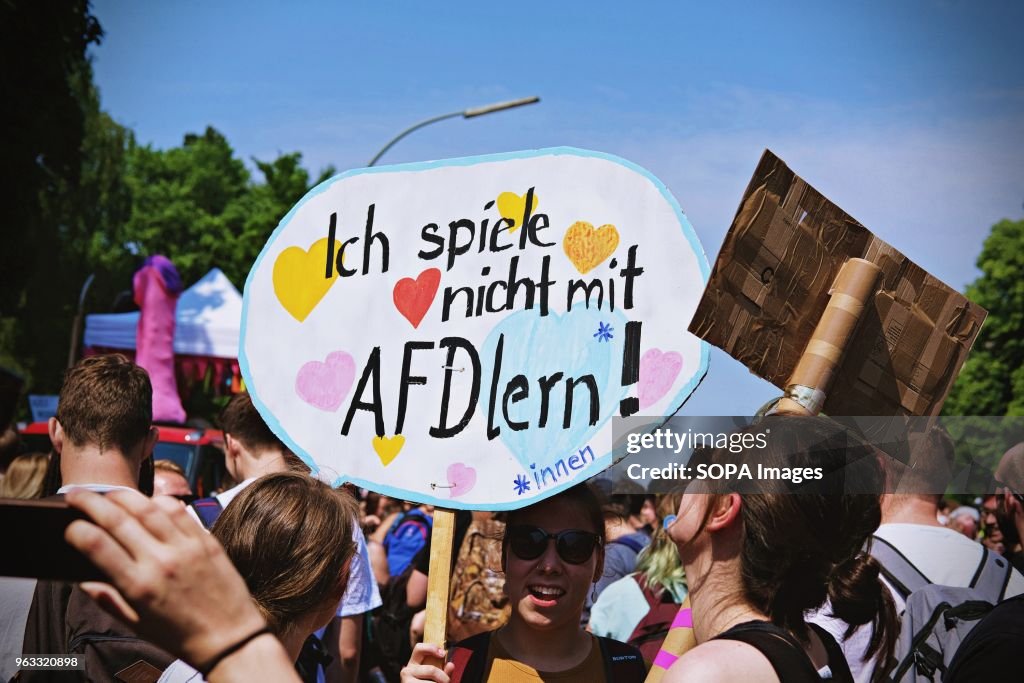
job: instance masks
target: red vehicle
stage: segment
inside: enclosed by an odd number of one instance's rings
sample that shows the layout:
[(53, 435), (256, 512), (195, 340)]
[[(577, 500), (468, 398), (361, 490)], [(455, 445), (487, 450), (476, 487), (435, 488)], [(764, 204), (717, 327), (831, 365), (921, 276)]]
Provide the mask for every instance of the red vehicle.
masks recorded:
[[(158, 441), (154, 448), (154, 459), (168, 459), (179, 465), (183, 470), (195, 495), (202, 497), (210, 495), (219, 488), (226, 475), (223, 451), (223, 434), (221, 430), (162, 425), (157, 425), (159, 432)], [(46, 452), (51, 450), (47, 422), (35, 422), (18, 429), (20, 435), (28, 450)]]

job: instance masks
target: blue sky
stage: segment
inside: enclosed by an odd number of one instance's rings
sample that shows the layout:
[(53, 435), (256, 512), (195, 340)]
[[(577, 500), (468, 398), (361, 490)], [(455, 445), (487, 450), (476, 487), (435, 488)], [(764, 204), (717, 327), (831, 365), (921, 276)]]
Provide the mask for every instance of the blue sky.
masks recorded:
[[(92, 8), (107, 33), (92, 55), (104, 108), (135, 132), (139, 141), (163, 148), (180, 144), (184, 134), (212, 125), (224, 133), (242, 157), (272, 158), (282, 152), (300, 151), (313, 174), (329, 163), (341, 170), (364, 165), (395, 133), (425, 117), (526, 95), (541, 95), (542, 104), (470, 120), (452, 119), (418, 131), (388, 151), (381, 164), (567, 145), (618, 154), (651, 170), (678, 198), (713, 261), (761, 152), (768, 146), (811, 183), (885, 240), (958, 290), (978, 275), (974, 262), (990, 225), (1003, 217), (1021, 218), (1024, 193), (1024, 3), (955, 0), (866, 2), (697, 3), (524, 2), (495, 4), (462, 2), (179, 2), (163, 4), (100, 0)], [(692, 414), (746, 414), (779, 392), (716, 350), (708, 377), (683, 411)]]

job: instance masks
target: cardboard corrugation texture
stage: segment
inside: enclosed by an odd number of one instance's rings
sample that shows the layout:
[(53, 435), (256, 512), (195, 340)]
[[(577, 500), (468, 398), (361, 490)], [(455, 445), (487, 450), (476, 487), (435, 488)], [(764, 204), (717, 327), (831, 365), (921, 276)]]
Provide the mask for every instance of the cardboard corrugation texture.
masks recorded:
[(937, 415), (988, 313), (913, 263), (807, 184), (772, 153), (766, 150), (748, 187), (715, 264), (689, 330), (727, 352), (759, 376), (783, 389), (828, 302), (829, 290), (843, 262), (857, 256), (877, 264), (882, 271), (878, 290), (863, 312), (862, 319), (826, 399), (823, 412), (835, 415)]

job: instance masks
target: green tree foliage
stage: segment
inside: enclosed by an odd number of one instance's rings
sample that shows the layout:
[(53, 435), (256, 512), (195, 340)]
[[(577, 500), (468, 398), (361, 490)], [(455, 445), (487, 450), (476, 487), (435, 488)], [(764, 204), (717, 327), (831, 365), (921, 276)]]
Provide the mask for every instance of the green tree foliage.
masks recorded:
[[(182, 146), (163, 150), (137, 144), (132, 133), (102, 110), (86, 49), (103, 35), (85, 0), (52, 3), (0, 2), (0, 45), (6, 66), (0, 80), (5, 151), (0, 157), (5, 198), (3, 209), (4, 248), (0, 250), (0, 362), (25, 374), (31, 391), (48, 394), (58, 390), (66, 364), (80, 292), (88, 276), (95, 276), (85, 302), (85, 312), (109, 312), (116, 297), (132, 287), (131, 276), (146, 256), (162, 252), (175, 262), (187, 287), (216, 265), (240, 288), (255, 258), (278, 222), (311, 185), (298, 153), (280, 155), (272, 161), (252, 160), (263, 181), (256, 181), (222, 134), (210, 127), (202, 134), (186, 134)], [(334, 173), (328, 168), (316, 182)]]
[(194, 282), (214, 266), (221, 268), (238, 287), (242, 285), (252, 264), (269, 235), (291, 207), (309, 189), (309, 175), (300, 165), (301, 155), (297, 153), (283, 155), (271, 162), (253, 160), (266, 182), (255, 184), (242, 161), (236, 157), (226, 138), (209, 126), (202, 135), (186, 134), (182, 147), (159, 151), (148, 146), (135, 147), (130, 151), (126, 178), (132, 199), (131, 217), (122, 229), (121, 242), (140, 255), (162, 253), (172, 259), (186, 283)]
[(90, 44), (99, 42), (103, 30), (89, 12), (86, 0), (52, 3), (0, 2), (0, 51), (4, 63), (0, 94), (4, 153), (0, 155), (0, 183), (4, 189), (2, 222), (4, 242), (0, 255), (0, 363), (18, 368), (30, 378), (51, 385), (58, 380), (67, 356), (70, 317), (81, 281), (79, 277), (80, 258), (70, 242), (79, 236), (78, 227), (69, 223), (68, 200), (98, 182), (98, 175), (86, 160), (91, 154), (86, 131), (91, 115), (91, 69), (85, 52)]
[[(1003, 453), (1012, 445), (1024, 440), (1024, 363), (1024, 221), (1003, 220), (993, 226), (976, 263), (983, 273), (967, 290), (967, 297), (988, 310), (989, 315), (943, 409), (946, 416), (969, 416), (948, 421), (949, 430), (958, 443), (957, 458), (961, 468), (971, 460), (979, 469), (982, 480), (995, 467)], [(980, 416), (1011, 416), (998, 420)], [(972, 491), (984, 490), (976, 487)]]
[(993, 226), (976, 263), (983, 273), (967, 290), (967, 297), (988, 310), (989, 314), (970, 355), (944, 407), (946, 415), (963, 415), (1024, 416), (1024, 220), (1003, 220)]

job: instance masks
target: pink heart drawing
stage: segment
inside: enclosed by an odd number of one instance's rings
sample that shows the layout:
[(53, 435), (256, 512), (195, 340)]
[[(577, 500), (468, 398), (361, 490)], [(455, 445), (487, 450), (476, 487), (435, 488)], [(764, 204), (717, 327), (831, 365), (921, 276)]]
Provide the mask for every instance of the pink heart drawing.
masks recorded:
[(638, 391), (639, 407), (643, 409), (652, 405), (662, 398), (669, 390), (681, 371), (683, 362), (682, 356), (677, 352), (671, 352), (663, 353), (660, 349), (652, 348), (643, 354), (640, 361)]
[(477, 474), (475, 469), (462, 463), (454, 463), (447, 468), (447, 476), (448, 482), (451, 487), (449, 490), (451, 498), (455, 498), (469, 492), (476, 484)]
[(350, 390), (354, 378), (355, 368), (354, 361), (351, 355), (343, 351), (335, 351), (326, 356), (326, 362), (310, 361), (303, 365), (296, 376), (295, 391), (302, 400), (319, 409), (330, 412), (335, 412), (342, 403)]

